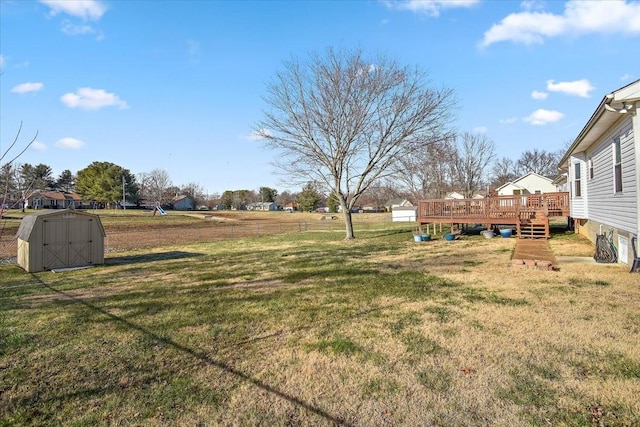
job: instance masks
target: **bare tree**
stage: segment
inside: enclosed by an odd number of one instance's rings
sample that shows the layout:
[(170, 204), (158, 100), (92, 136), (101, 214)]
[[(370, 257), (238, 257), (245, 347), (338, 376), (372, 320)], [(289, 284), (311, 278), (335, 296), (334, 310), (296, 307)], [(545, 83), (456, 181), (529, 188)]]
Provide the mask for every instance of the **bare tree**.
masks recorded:
[(556, 152), (548, 152), (544, 150), (533, 149), (523, 152), (517, 162), (518, 168), (522, 174), (532, 172), (545, 176), (556, 176), (558, 173), (558, 164), (561, 157), (560, 151)]
[(399, 160), (395, 176), (402, 185), (405, 191), (411, 194), (412, 198), (416, 200), (428, 198), (442, 198), (452, 187), (453, 176), (456, 156), (456, 148), (451, 142), (452, 138), (445, 138), (428, 145), (425, 149), (411, 156)]
[(175, 194), (169, 193), (169, 188), (172, 187), (172, 182), (167, 171), (163, 169), (154, 169), (150, 172), (141, 174), (139, 178), (141, 182), (141, 197), (158, 204), (163, 205), (167, 204)]
[(181, 194), (191, 197), (195, 201), (197, 205), (203, 205), (206, 197), (204, 188), (200, 184), (196, 182), (190, 182), (181, 186), (180, 191)]
[(485, 134), (465, 132), (459, 138), (457, 156), (455, 162), (456, 181), (466, 198), (472, 197), (474, 192), (481, 189), (487, 174), (487, 169), (495, 153), (495, 144)]
[[(19, 190), (14, 179), (17, 175), (17, 168), (15, 164), (16, 161), (35, 141), (39, 132), (36, 131), (35, 136), (16, 152), (14, 150), (20, 138), (22, 127), (22, 122), (21, 122), (14, 139), (5, 150), (0, 142), (0, 164), (2, 168), (2, 172), (3, 182), (0, 182), (0, 241), (4, 230), (4, 224), (2, 220), (4, 212), (9, 196), (11, 190), (19, 192), (20, 200), (20, 204), (23, 211), (28, 194)], [(5, 253), (5, 248), (0, 246), (0, 254)]]
[(255, 129), (279, 155), (278, 166), (299, 183), (320, 182), (338, 200), (344, 216), (347, 240), (355, 238), (351, 212), (359, 197), (375, 182), (386, 177), (394, 171), (392, 167), (399, 159), (415, 155), (431, 142), (440, 138), (450, 115), (453, 91), (446, 89), (434, 89), (426, 87), (425, 74), (418, 69), (403, 67), (381, 55), (368, 59), (359, 51), (335, 51), (329, 47), (324, 55), (311, 54), (305, 63), (294, 59), (284, 63), (284, 68), (268, 86), (264, 99), (270, 108)]
[(276, 195), (275, 202), (282, 207), (286, 206), (285, 205), (293, 203), (296, 199), (297, 195), (290, 192), (290, 191), (286, 190)]
[[(22, 122), (21, 122), (17, 131), (14, 139), (5, 150), (0, 144), (0, 164), (9, 172), (13, 169), (14, 173), (14, 184), (18, 174), (18, 169), (14, 163), (36, 140), (38, 133), (37, 131), (32, 139), (26, 143), (22, 149), (16, 153), (14, 149), (19, 140), (22, 129)], [(5, 176), (5, 182), (0, 183), (3, 194), (0, 200), (0, 217), (1, 219), (9, 194), (9, 189), (11, 185), (11, 173), (9, 173)], [(23, 212), (25, 203), (28, 196), (28, 188), (21, 188), (22, 186), (18, 184), (14, 190), (20, 192), (21, 203)]]
[(492, 187), (496, 188), (501, 186), (508, 182), (512, 181), (518, 177), (518, 171), (516, 163), (511, 159), (507, 157), (503, 157), (498, 159), (493, 163), (491, 173), (491, 183)]

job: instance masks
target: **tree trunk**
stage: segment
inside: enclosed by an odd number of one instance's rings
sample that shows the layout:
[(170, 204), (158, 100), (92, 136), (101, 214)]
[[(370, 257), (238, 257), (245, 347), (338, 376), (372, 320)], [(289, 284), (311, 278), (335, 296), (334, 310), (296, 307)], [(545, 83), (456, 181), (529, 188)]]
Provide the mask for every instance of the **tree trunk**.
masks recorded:
[(351, 210), (347, 201), (341, 194), (337, 196), (343, 216), (345, 224), (345, 228), (346, 232), (345, 240), (351, 240), (355, 239), (352, 218)]
[(354, 231), (353, 227), (352, 216), (350, 209), (349, 209), (344, 206), (343, 207), (343, 212), (344, 220), (345, 224), (346, 234), (345, 240), (351, 240), (355, 239)]

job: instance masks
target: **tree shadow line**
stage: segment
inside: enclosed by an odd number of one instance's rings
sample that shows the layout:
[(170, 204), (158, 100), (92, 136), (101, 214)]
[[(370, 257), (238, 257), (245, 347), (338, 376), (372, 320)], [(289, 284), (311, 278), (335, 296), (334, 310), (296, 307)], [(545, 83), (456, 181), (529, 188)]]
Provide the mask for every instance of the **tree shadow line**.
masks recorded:
[[(338, 426), (351, 426), (351, 424), (343, 420), (341, 417), (335, 416), (320, 408), (295, 396), (289, 394), (265, 382), (235, 368), (229, 364), (212, 358), (207, 353), (186, 346), (175, 341), (170, 338), (159, 335), (143, 327), (114, 314), (89, 302), (64, 291), (59, 290), (41, 280), (38, 276), (32, 275), (41, 285), (55, 293), (60, 295), (69, 300), (82, 305), (152, 339), (157, 342), (161, 342), (181, 352), (219, 369), (226, 373), (234, 376), (278, 397), (286, 400), (293, 404), (303, 408)], [(138, 258), (144, 259), (148, 256), (143, 255)], [(175, 254), (175, 256), (180, 257), (180, 253)], [(194, 255), (186, 253), (189, 257)], [(267, 337), (260, 337), (261, 340)]]

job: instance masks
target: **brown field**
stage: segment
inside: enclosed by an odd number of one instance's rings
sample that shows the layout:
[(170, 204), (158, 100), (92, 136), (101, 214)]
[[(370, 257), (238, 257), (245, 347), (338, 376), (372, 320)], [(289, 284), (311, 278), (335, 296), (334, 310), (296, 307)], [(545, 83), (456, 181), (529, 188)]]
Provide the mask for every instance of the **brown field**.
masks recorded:
[[(98, 210), (89, 212), (99, 214), (106, 232), (105, 247), (106, 252), (114, 252), (179, 244), (222, 241), (248, 237), (306, 231), (341, 230), (344, 226), (340, 214), (266, 212), (232, 211), (214, 211), (175, 212), (169, 211), (167, 216), (153, 215), (150, 211), (134, 210), (125, 211)], [(0, 259), (16, 257), (17, 243), (15, 237), (21, 218), (24, 214), (18, 211), (8, 211), (0, 222)], [(390, 221), (390, 214), (355, 214), (353, 218), (355, 226), (364, 227)]]

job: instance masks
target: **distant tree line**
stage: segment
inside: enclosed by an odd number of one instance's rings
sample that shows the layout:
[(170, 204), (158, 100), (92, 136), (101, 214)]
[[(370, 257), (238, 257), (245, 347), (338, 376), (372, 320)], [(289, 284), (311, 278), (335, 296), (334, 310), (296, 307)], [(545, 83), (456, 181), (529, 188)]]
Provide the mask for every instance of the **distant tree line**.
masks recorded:
[[(283, 191), (264, 186), (256, 190), (242, 189), (225, 191), (221, 194), (207, 194), (200, 183), (192, 182), (182, 185), (174, 185), (169, 173), (161, 168), (133, 175), (130, 170), (108, 162), (94, 162), (74, 175), (68, 168), (55, 177), (51, 167), (45, 164), (7, 163), (0, 167), (1, 194), (14, 195), (14, 199), (27, 197), (35, 191), (58, 191), (66, 193), (76, 193), (86, 200), (104, 203), (121, 203), (124, 185), (126, 203), (137, 205), (144, 203), (168, 206), (177, 195), (184, 195), (193, 199), (198, 206), (204, 206), (208, 209), (242, 209), (251, 203), (262, 202), (276, 203), (280, 208), (289, 205), (301, 211), (314, 211), (320, 207), (327, 207), (330, 212), (338, 211), (339, 201), (318, 182), (309, 182), (303, 185), (299, 192)], [(494, 143), (484, 134), (461, 133), (431, 144), (424, 150), (402, 159), (394, 166), (394, 174), (378, 181), (363, 192), (359, 205), (383, 207), (390, 198), (405, 198), (414, 202), (426, 198), (441, 198), (451, 191), (456, 191), (468, 197), (480, 191), (497, 188), (531, 171), (547, 177), (555, 177), (562, 151), (552, 152), (536, 149), (524, 151), (518, 159), (496, 156)]]
[(54, 177), (51, 167), (45, 164), (32, 165), (27, 163), (6, 163), (0, 167), (0, 181), (2, 190), (0, 194), (9, 196), (14, 200), (24, 200), (36, 191), (59, 191), (65, 193), (77, 193), (85, 200), (98, 202), (102, 204), (120, 204), (123, 200), (123, 192), (126, 204), (140, 205), (144, 203), (167, 205), (178, 195), (185, 195), (191, 197), (197, 203), (204, 204), (207, 198), (206, 194), (201, 185), (193, 182), (178, 186), (174, 185), (166, 171), (159, 169), (155, 169), (148, 173), (141, 173), (136, 176), (130, 170), (109, 162), (99, 162), (95, 161), (85, 168), (78, 171), (75, 175), (69, 170), (64, 170), (58, 176)]

